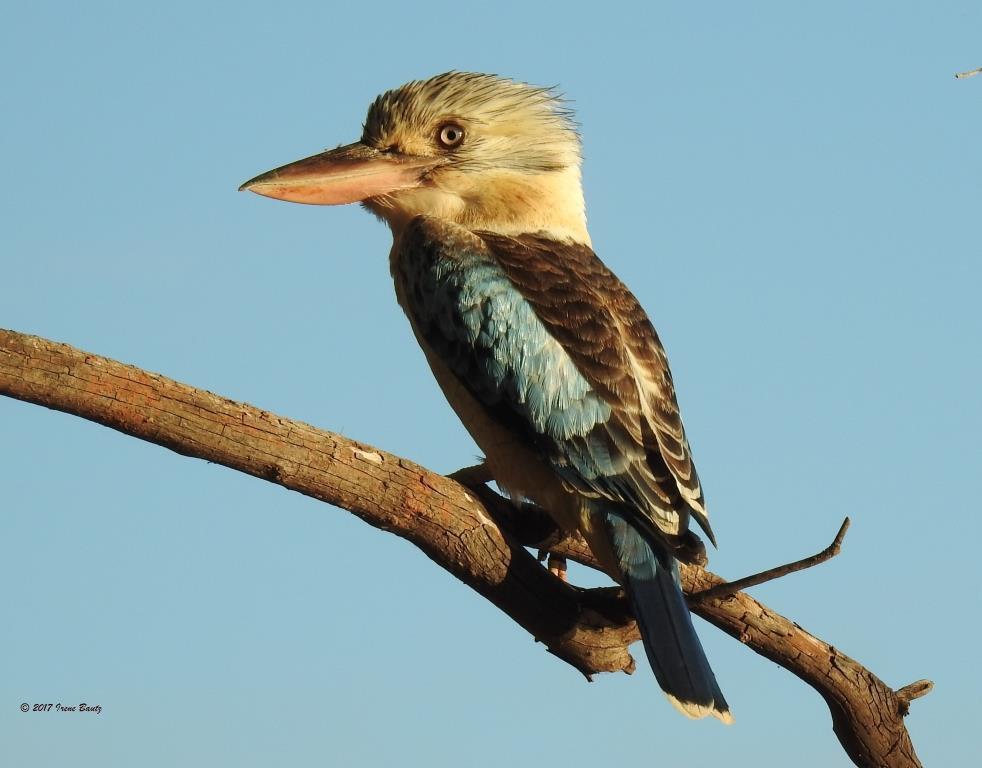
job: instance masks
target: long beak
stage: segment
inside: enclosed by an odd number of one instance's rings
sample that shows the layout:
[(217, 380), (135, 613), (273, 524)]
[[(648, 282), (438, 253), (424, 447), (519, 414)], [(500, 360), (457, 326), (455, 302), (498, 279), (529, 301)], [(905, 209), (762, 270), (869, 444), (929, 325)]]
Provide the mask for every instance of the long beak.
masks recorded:
[(432, 158), (415, 158), (393, 153), (385, 153), (361, 143), (353, 143), (276, 168), (247, 181), (239, 187), (239, 191), (248, 190), (267, 197), (293, 202), (321, 205), (338, 205), (356, 202), (420, 185), (424, 174), (439, 161)]

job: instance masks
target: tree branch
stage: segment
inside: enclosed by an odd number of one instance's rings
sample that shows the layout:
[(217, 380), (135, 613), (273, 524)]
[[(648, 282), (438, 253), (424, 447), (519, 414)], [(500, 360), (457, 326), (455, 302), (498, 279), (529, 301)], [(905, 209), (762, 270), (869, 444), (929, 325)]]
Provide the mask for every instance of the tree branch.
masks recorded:
[[(639, 636), (620, 588), (582, 590), (551, 575), (524, 547), (539, 547), (595, 567), (597, 563), (583, 541), (559, 535), (549, 516), (533, 507), (518, 510), (484, 485), (467, 488), (410, 461), (332, 433), (211, 394), (143, 370), (36, 337), (0, 330), (0, 394), (73, 414), (186, 455), (218, 463), (345, 509), (374, 526), (409, 540), (435, 562), (500, 608), (552, 652), (584, 674), (635, 669), (627, 646)], [(829, 705), (836, 734), (855, 765), (900, 768), (920, 767), (902, 719), (911, 700), (931, 690), (926, 680), (895, 691), (858, 663), (744, 593), (704, 598), (694, 603), (691, 610), (758, 653), (784, 667), (817, 690)], [(688, 595), (702, 594), (726, 582), (699, 566), (682, 564), (682, 583)]]
[(689, 602), (693, 603), (715, 597), (720, 598), (763, 583), (774, 580), (798, 571), (806, 569), (825, 562), (839, 554), (842, 542), (850, 524), (850, 519), (846, 516), (832, 543), (822, 551), (812, 556), (766, 570), (750, 576), (717, 585), (706, 590), (689, 595)]

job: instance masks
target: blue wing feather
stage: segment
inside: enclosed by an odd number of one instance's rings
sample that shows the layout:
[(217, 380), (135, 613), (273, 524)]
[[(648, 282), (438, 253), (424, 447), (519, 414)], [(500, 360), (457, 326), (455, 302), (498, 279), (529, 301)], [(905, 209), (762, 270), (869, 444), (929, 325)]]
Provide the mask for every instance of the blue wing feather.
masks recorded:
[(530, 238), (533, 244), (485, 233), (474, 233), (446, 222), (419, 216), (407, 228), (392, 268), (417, 331), (448, 368), (494, 418), (537, 450), (569, 487), (583, 495), (631, 505), (644, 519), (670, 536), (685, 533), (691, 511), (708, 531), (697, 476), (690, 460), (663, 351), (647, 319), (634, 298), (588, 249)]
[(449, 368), (485, 406), (544, 451), (556, 470), (579, 485), (623, 471), (628, 461), (614, 451), (609, 438), (596, 429), (608, 423), (613, 409), (593, 388), (554, 338), (487, 249), (462, 239), (423, 248), (417, 241), (403, 253), (398, 265), (416, 327)]

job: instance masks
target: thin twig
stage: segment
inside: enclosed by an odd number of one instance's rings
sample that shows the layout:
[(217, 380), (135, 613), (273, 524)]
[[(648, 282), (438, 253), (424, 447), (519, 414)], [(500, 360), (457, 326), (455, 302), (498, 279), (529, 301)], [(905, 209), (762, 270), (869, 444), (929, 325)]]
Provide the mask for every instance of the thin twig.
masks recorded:
[(980, 67), (975, 69), (954, 74), (956, 79), (963, 79), (975, 76), (982, 73), (982, 67)]
[(712, 598), (724, 597), (750, 587), (755, 586), (822, 563), (830, 559), (839, 553), (844, 536), (850, 524), (850, 520), (847, 516), (843, 522), (831, 545), (817, 554), (791, 563), (775, 567), (753, 575), (733, 581), (720, 584), (689, 596), (690, 602), (700, 601)]
[(896, 691), (896, 695), (900, 698), (909, 701), (923, 696), (929, 693), (933, 690), (934, 684), (931, 680), (922, 679), (901, 688)]

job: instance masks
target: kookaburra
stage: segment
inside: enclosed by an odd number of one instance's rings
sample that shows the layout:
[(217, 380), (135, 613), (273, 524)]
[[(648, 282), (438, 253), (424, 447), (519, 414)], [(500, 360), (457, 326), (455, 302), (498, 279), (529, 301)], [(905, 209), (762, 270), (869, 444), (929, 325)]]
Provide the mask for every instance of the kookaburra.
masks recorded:
[(690, 718), (712, 715), (728, 723), (732, 718), (697, 636), (680, 585), (676, 557), (693, 517), (713, 542), (700, 484), (683, 428), (666, 355), (653, 326), (633, 295), (593, 252), (587, 228), (580, 172), (581, 144), (569, 110), (553, 91), (490, 75), (451, 72), (385, 92), (370, 105), (360, 141), (265, 172), (241, 186), (261, 195), (294, 202), (329, 205), (359, 202), (389, 225), (394, 239), (389, 258), (397, 298), (445, 396), (478, 445), (496, 482), (515, 499), (529, 499), (549, 511), (564, 530), (580, 532), (609, 574), (627, 589), (654, 675), (672, 703)]

